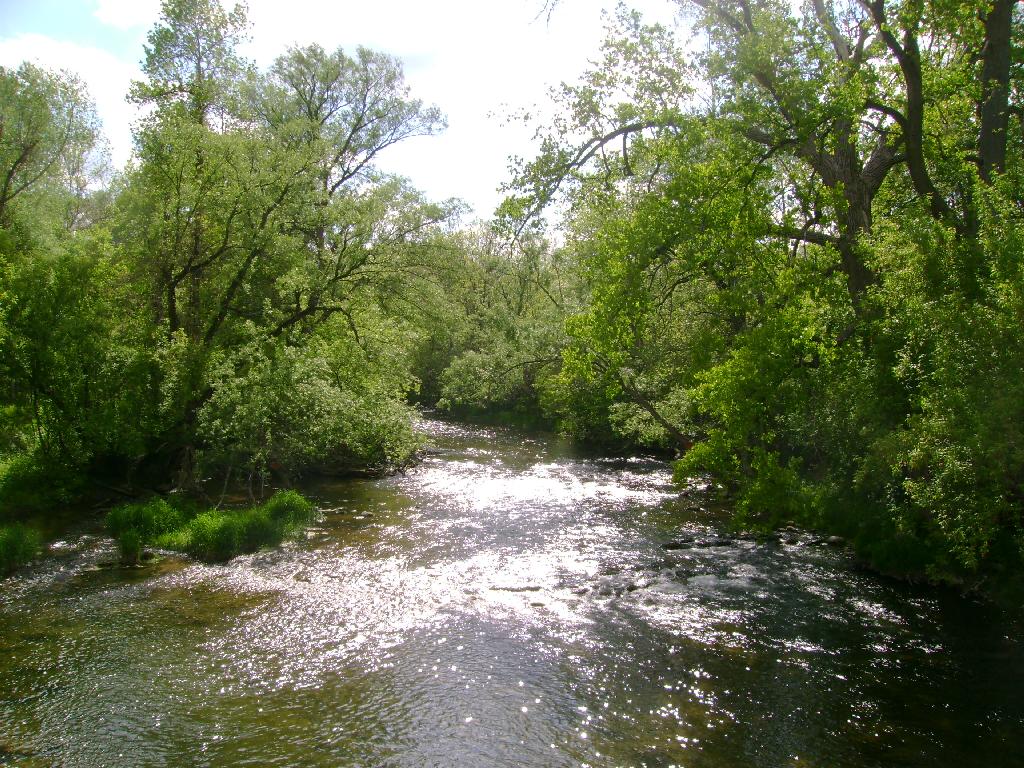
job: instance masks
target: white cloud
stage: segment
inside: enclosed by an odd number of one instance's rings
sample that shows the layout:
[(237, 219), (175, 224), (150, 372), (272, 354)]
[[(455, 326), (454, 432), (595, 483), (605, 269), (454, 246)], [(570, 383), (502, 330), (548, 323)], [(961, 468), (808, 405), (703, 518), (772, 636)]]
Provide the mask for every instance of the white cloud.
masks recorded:
[(98, 20), (107, 25), (122, 30), (128, 30), (142, 28), (149, 28), (159, 16), (160, 4), (159, 0), (97, 0), (97, 6), (94, 14)]
[[(601, 5), (614, 9), (614, 2), (563, 2), (549, 20), (541, 16), (542, 0), (483, 2), (479, 0), (436, 0), (428, 3), (397, 0), (327, 4), (314, 0), (249, 0), (253, 32), (244, 52), (264, 68), (290, 45), (318, 43), (331, 50), (339, 46), (351, 51), (359, 44), (398, 56), (405, 62), (406, 75), (414, 96), (438, 105), (448, 116), (449, 128), (442, 136), (411, 140), (388, 150), (381, 162), (388, 170), (408, 176), (434, 199), (456, 196), (466, 199), (481, 217), (489, 216), (501, 200), (494, 188), (507, 178), (508, 157), (512, 154), (531, 155), (531, 131), (521, 125), (501, 125), (500, 117), (516, 110), (547, 104), (547, 87), (576, 79), (597, 55), (603, 35)], [(645, 17), (671, 23), (678, 6), (665, 0), (643, 0)]]
[(122, 61), (109, 52), (97, 48), (56, 40), (38, 34), (25, 34), (0, 41), (0, 66), (16, 67), (24, 61), (31, 61), (51, 70), (66, 70), (79, 76), (86, 85), (96, 104), (97, 111), (103, 123), (104, 133), (110, 142), (112, 161), (120, 168), (130, 157), (132, 149), (131, 125), (138, 115), (136, 107), (126, 102), (125, 97), (131, 81), (140, 77), (138, 68)]
[[(413, 96), (437, 105), (448, 115), (449, 129), (441, 136), (411, 140), (388, 150), (381, 158), (385, 169), (408, 176), (432, 198), (463, 197), (482, 216), (489, 216), (501, 198), (494, 188), (506, 179), (509, 154), (531, 155), (530, 130), (520, 124), (502, 126), (500, 117), (513, 111), (547, 104), (546, 88), (577, 77), (596, 56), (603, 35), (600, 6), (614, 7), (614, 0), (565, 0), (549, 20), (538, 16), (544, 0), (505, 0), (501, 2), (474, 0), (377, 0), (357, 3), (314, 0), (248, 0), (252, 37), (240, 51), (264, 68), (291, 45), (318, 43), (330, 51), (340, 46), (351, 52), (359, 44), (401, 58)], [(131, 154), (131, 125), (138, 111), (123, 100), (131, 80), (139, 77), (138, 68), (94, 46), (63, 42), (37, 35), (23, 35), (0, 41), (0, 63), (14, 65), (27, 58), (52, 68), (66, 68), (79, 74), (89, 87), (111, 143), (114, 162), (121, 166)], [(122, 30), (150, 28), (159, 16), (159, 0), (99, 0), (95, 14), (104, 23)], [(678, 6), (669, 0), (634, 0), (650, 18), (669, 22)], [(141, 47), (132, 57), (136, 62), (142, 55)], [(228, 8), (234, 0), (220, 0)]]

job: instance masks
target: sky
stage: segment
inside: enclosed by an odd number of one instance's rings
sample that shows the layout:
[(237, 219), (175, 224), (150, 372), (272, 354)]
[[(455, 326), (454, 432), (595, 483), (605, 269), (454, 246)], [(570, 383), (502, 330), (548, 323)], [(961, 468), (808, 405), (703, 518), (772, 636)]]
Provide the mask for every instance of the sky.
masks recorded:
[[(576, 80), (597, 56), (603, 33), (602, 9), (614, 10), (615, 0), (562, 0), (551, 15), (544, 14), (542, 0), (249, 0), (250, 39), (240, 52), (263, 69), (290, 46), (318, 43), (330, 51), (340, 46), (350, 52), (360, 45), (401, 58), (412, 96), (442, 108), (450, 126), (439, 136), (414, 138), (386, 150), (379, 164), (384, 170), (406, 176), (432, 199), (461, 198), (480, 219), (489, 218), (503, 197), (497, 187), (509, 178), (509, 155), (532, 156), (533, 126), (507, 118), (521, 111), (543, 112), (548, 105), (547, 88)], [(138, 77), (146, 34), (159, 18), (159, 0), (0, 0), (0, 66), (14, 67), (28, 59), (49, 68), (73, 71), (86, 83), (96, 103), (115, 165), (122, 167), (132, 152), (131, 129), (137, 112), (125, 99), (130, 82)], [(669, 0), (634, 0), (628, 4), (642, 11), (646, 20), (673, 24), (677, 5)]]

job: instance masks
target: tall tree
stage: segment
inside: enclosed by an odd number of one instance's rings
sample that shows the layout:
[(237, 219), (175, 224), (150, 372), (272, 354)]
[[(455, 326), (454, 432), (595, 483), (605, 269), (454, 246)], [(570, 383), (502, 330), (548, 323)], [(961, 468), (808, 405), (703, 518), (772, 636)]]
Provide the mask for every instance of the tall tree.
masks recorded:
[[(282, 422), (262, 432), (238, 382), (247, 381), (265, 397), (304, 370), (320, 378), (334, 365), (332, 409), (340, 404), (359, 378), (366, 386), (350, 403), (372, 400), (392, 415), (367, 431), (395, 429), (402, 413), (395, 403), (409, 383), (406, 364), (388, 372), (370, 357), (376, 345), (366, 332), (380, 332), (396, 301), (418, 303), (407, 296), (411, 284), (429, 274), (439, 239), (458, 207), (428, 203), (404, 182), (376, 171), (378, 153), (408, 137), (432, 132), (444, 125), (439, 112), (410, 97), (397, 60), (361, 49), (355, 58), (314, 47), (293, 50), (279, 58), (268, 74), (259, 74), (239, 59), (234, 47), (246, 25), (242, 9), (225, 14), (214, 1), (167, 0), (160, 23), (150, 36), (143, 81), (133, 87), (134, 96), (157, 107), (137, 135), (139, 162), (121, 199), (117, 234), (134, 276), (143, 285), (159, 355), (162, 429), (153, 442), (184, 478), (193, 475), (198, 454), (249, 458), (265, 470), (273, 452), (296, 442), (279, 440), (289, 427)], [(366, 355), (363, 368), (339, 366), (340, 333)], [(385, 439), (364, 440), (367, 451), (384, 451)], [(215, 451), (229, 433), (234, 450)], [(224, 421), (237, 417), (240, 431), (230, 432)], [(310, 437), (322, 454), (329, 439)]]
[(79, 182), (99, 135), (99, 122), (94, 108), (82, 83), (72, 75), (51, 73), (27, 62), (15, 70), (0, 67), (0, 226), (10, 225), (11, 205), (16, 199), (48, 185), (57, 188), (59, 193), (81, 192)]
[(174, 107), (183, 109), (193, 121), (205, 124), (218, 116), (225, 120), (230, 114), (233, 89), (245, 67), (235, 48), (243, 40), (247, 26), (245, 5), (237, 4), (229, 12), (216, 0), (162, 0), (160, 20), (148, 35), (142, 67), (146, 80), (135, 82), (130, 89), (130, 98), (140, 104), (152, 104), (165, 111)]
[(369, 283), (380, 284), (416, 263), (416, 259), (402, 261), (402, 257), (420, 251), (420, 269), (428, 265), (421, 252), (430, 250), (432, 228), (451, 219), (457, 208), (453, 204), (431, 205), (400, 183), (383, 178), (375, 169), (376, 158), (388, 147), (412, 137), (433, 134), (445, 126), (439, 110), (409, 97), (400, 62), (392, 57), (360, 48), (353, 59), (339, 49), (330, 54), (317, 45), (291, 50), (276, 60), (267, 76), (255, 80), (251, 106), (258, 119), (282, 142), (297, 142), (298, 151), (306, 153), (310, 167), (303, 186), (304, 201), (291, 220), (291, 233), (305, 242), (308, 255), (303, 265), (305, 279), (290, 290), (274, 330), (275, 336), (301, 326), (307, 330), (339, 313), (351, 317), (350, 302), (354, 289)]

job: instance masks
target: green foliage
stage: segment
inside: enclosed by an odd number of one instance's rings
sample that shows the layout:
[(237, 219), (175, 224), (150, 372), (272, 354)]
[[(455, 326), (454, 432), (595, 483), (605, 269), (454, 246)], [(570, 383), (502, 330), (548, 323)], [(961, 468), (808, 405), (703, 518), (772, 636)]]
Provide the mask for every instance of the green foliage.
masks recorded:
[[(203, 512), (192, 520), (182, 532), (182, 537), (178, 542), (183, 550), (197, 558), (209, 561), (225, 561), (241, 552), (245, 538), (246, 521), (259, 516), (241, 513), (232, 514), (216, 511)], [(259, 529), (259, 520), (253, 527)]]
[(184, 521), (183, 513), (161, 498), (154, 498), (146, 502), (125, 504), (110, 510), (106, 517), (106, 529), (115, 538), (130, 530), (134, 531), (145, 541), (149, 541), (162, 534), (180, 527)]
[(118, 541), (123, 563), (139, 563), (144, 546), (153, 546), (180, 551), (205, 561), (224, 561), (239, 554), (277, 545), (285, 538), (297, 534), (315, 518), (316, 509), (311, 503), (295, 491), (279, 491), (261, 505), (252, 508), (233, 510), (202, 510), (179, 499), (155, 498), (143, 503), (124, 504), (109, 511), (106, 520), (107, 529)]
[[(928, 541), (948, 559), (948, 568), (976, 571), (1003, 540), (1018, 541), (1023, 531), (1020, 511), (1024, 457), (1021, 447), (1024, 436), (1024, 387), (1019, 374), (1024, 364), (1024, 350), (1018, 333), (1024, 309), (1019, 258), (1007, 258), (1006, 249), (1015, 247), (1021, 236), (1022, 224), (1004, 213), (986, 221), (985, 228), (997, 225), (1002, 241), (986, 235), (981, 256), (987, 272), (974, 275), (966, 287), (962, 281), (962, 260), (938, 228), (919, 227), (915, 243), (889, 227), (881, 228), (876, 237), (877, 258), (891, 276), (878, 293), (887, 311), (883, 329), (895, 353), (894, 375), (909, 394), (912, 411), (900, 427), (872, 444), (857, 478), (858, 487), (878, 498), (888, 499), (900, 529)], [(989, 201), (1006, 211), (1005, 202), (992, 193)]]
[(285, 492), (293, 495), (278, 494), (264, 505), (250, 509), (227, 511), (213, 510), (201, 513), (191, 520), (181, 529), (157, 538), (157, 545), (181, 550), (199, 559), (207, 561), (225, 561), (239, 554), (277, 545), (287, 536), (295, 533), (312, 520), (314, 508), (295, 492)]
[[(1012, 3), (925, 6), (898, 0), (866, 4), (811, 4), (798, 16), (786, 3), (691, 1), (707, 50), (691, 57), (667, 30), (620, 10), (595, 68), (553, 93), (561, 111), (540, 134), (538, 158), (521, 164), (496, 222), (456, 234), (457, 202), (434, 203), (374, 165), (387, 146), (443, 128), (441, 112), (409, 96), (399, 61), (379, 52), (291, 48), (262, 73), (237, 53), (246, 29), (244, 6), (228, 11), (212, 0), (165, 0), (130, 97), (153, 108), (136, 133), (137, 161), (109, 188), (96, 190), (102, 171), (94, 112), (76, 80), (28, 65), (0, 71), (0, 513), (4, 520), (46, 518), (85, 489), (81, 477), (189, 488), (208, 478), (257, 482), (309, 472), (381, 471), (407, 463), (417, 446), (408, 399), (461, 413), (507, 412), (603, 442), (625, 441), (678, 452), (677, 477), (710, 472), (733, 497), (742, 524), (764, 528), (789, 519), (842, 532), (878, 567), (958, 582), (1019, 569), (1024, 545), (1024, 248), (1020, 41), (1024, 19)], [(154, 542), (212, 560), (269, 545), (309, 520), (313, 509), (287, 493), (248, 511), (201, 511), (159, 500), (113, 509), (107, 522), (129, 562)], [(562, 203), (565, 229), (557, 248), (540, 237), (536, 215), (555, 199)]]
[[(790, 520), (843, 533), (869, 562), (888, 572), (962, 583), (993, 573), (1020, 572), (1024, 534), (1024, 383), (1024, 301), (1021, 153), (1024, 139), (1010, 114), (1020, 109), (1019, 49), (1004, 39), (1007, 23), (1017, 35), (1024, 20), (1006, 4), (930, 7), (894, 2), (859, 5), (815, 4), (798, 17), (782, 4), (691, 1), (709, 46), (691, 69), (662, 30), (620, 20), (605, 62), (554, 96), (563, 108), (534, 162), (521, 166), (506, 213), (517, 226), (561, 193), (565, 206), (569, 271), (581, 280), (580, 301), (566, 313), (563, 366), (545, 395), (566, 426), (582, 434), (611, 433), (679, 450), (676, 479), (711, 473), (731, 494), (741, 526), (765, 528)], [(685, 74), (704, 77), (707, 105), (687, 104)]]
[(46, 211), (49, 221), (37, 219), (34, 223), (50, 233), (60, 229), (69, 229), (78, 223), (79, 203), (87, 193), (86, 188), (96, 167), (91, 154), (99, 134), (99, 122), (84, 86), (76, 77), (65, 73), (54, 74), (27, 62), (15, 70), (0, 67), (0, 125), (4, 125), (0, 137), (0, 225), (9, 228), (19, 216), (29, 216), (29, 210)]
[[(397, 142), (444, 127), (439, 110), (409, 96), (399, 60), (367, 50), (327, 52), (317, 46), (291, 49), (262, 74), (237, 53), (247, 27), (244, 5), (228, 10), (209, 0), (166, 0), (145, 48), (143, 79), (132, 85), (131, 99), (153, 107), (136, 131), (137, 160), (110, 188), (96, 192), (91, 186), (97, 131), (92, 109), (75, 79), (24, 65), (16, 71), (0, 69), (0, 182), (0, 311), (0, 456), (29, 453), (68, 476), (92, 476), (107, 484), (193, 488), (209, 475), (264, 482), (271, 473), (287, 476), (312, 471), (381, 471), (407, 463), (418, 445), (406, 400), (417, 386), (413, 363), (440, 292), (435, 274), (452, 249), (449, 225), (460, 209), (457, 203), (432, 204), (402, 180), (375, 168), (378, 153)], [(43, 504), (15, 500), (3, 514), (26, 515)], [(138, 542), (126, 542), (126, 555), (136, 551)]]
[(133, 83), (130, 96), (133, 101), (144, 104), (154, 103), (163, 108), (179, 105), (192, 116), (205, 120), (213, 109), (224, 109), (230, 97), (230, 88), (244, 67), (234, 50), (236, 45), (243, 40), (247, 24), (244, 5), (237, 5), (228, 12), (219, 3), (208, 0), (162, 0), (160, 20), (147, 36), (143, 66), (148, 81)]
[(142, 558), (144, 541), (140, 532), (134, 529), (126, 529), (117, 537), (117, 541), (122, 563), (127, 564), (136, 565), (140, 563)]
[(35, 529), (21, 524), (0, 526), (0, 577), (6, 576), (17, 568), (33, 559), (38, 552), (41, 545), (41, 537)]
[(138, 564), (141, 558), (143, 547), (158, 539), (161, 535), (169, 534), (178, 529), (185, 523), (185, 515), (162, 498), (154, 498), (146, 502), (126, 504), (111, 509), (106, 516), (106, 529), (117, 540), (123, 563)]
[(11, 258), (11, 275), (5, 286), (14, 299), (4, 308), (10, 336), (0, 347), (0, 374), (16, 383), (9, 395), (12, 405), (32, 415), (40, 451), (52, 462), (74, 467), (86, 466), (94, 457), (116, 453), (131, 455), (142, 450), (149, 410), (144, 391), (151, 373), (150, 354), (134, 345), (132, 322), (117, 325), (119, 293), (113, 287), (120, 274), (109, 257), (109, 241), (99, 232), (92, 234), (80, 233), (61, 250), (47, 254), (33, 249)]
[(21, 453), (12, 456), (0, 464), (0, 521), (34, 520), (39, 521), (55, 516), (56, 511), (64, 508), (83, 491), (83, 482), (81, 477), (47, 461), (39, 454)]
[(402, 338), (382, 328), (382, 338), (361, 337), (362, 346), (344, 330), (332, 338), (324, 334), (301, 348), (280, 345), (240, 347), (213, 371), (212, 395), (198, 413), (198, 434), (204, 441), (203, 463), (211, 468), (235, 466), (257, 474), (265, 474), (273, 467), (342, 472), (348, 467), (396, 467), (407, 461), (418, 443), (411, 430), (411, 416), (402, 399), (410, 384), (401, 352)]
[(536, 424), (544, 422), (543, 394), (559, 371), (564, 340), (562, 325), (566, 304), (575, 301), (572, 287), (565, 278), (557, 255), (540, 237), (522, 236), (513, 242), (497, 225), (462, 234), (463, 260), (447, 287), (449, 314), (453, 307), (458, 314), (447, 316), (445, 349), (431, 343), (429, 365), (417, 369), (424, 382), (421, 399), (442, 409), (474, 417), (503, 413), (516, 419)]
[(299, 526), (308, 524), (312, 521), (315, 514), (315, 507), (298, 492), (291, 490), (277, 492), (261, 506), (261, 510), (265, 512), (267, 516), (271, 520), (283, 523), (287, 526)]

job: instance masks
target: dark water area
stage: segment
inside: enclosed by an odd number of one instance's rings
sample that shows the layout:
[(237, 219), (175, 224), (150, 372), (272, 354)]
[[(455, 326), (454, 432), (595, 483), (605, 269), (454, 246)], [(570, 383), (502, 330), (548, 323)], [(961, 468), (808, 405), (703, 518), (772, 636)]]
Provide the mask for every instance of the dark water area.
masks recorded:
[(517, 431), (423, 422), (433, 446), (423, 464), (392, 478), (319, 484), (307, 490), (324, 512), (305, 540), (213, 566), (171, 556), (141, 569), (99, 567), (116, 556), (113, 543), (96, 531), (58, 541), (44, 559), (0, 584), (0, 766), (552, 766), (1024, 766), (1024, 652), (1017, 624), (993, 608), (950, 593), (907, 586), (858, 570), (846, 551), (807, 544), (724, 540), (725, 520), (697, 483), (680, 494), (665, 463), (651, 458), (604, 458)]

